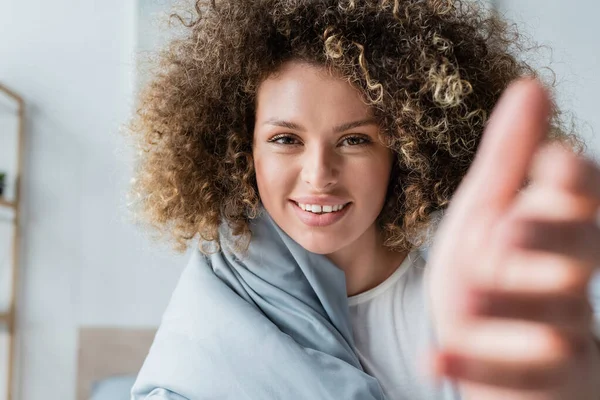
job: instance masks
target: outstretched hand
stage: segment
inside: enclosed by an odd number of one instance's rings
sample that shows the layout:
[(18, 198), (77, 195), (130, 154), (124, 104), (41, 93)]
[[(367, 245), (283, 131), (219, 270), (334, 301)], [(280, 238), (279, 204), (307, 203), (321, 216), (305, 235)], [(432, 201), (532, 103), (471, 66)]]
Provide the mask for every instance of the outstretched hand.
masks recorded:
[[(597, 219), (600, 202), (600, 169), (595, 163), (557, 144), (550, 145), (544, 142), (548, 134), (551, 103), (547, 92), (537, 80), (523, 79), (512, 84), (502, 96), (491, 117), (473, 164), (453, 198), (436, 236), (426, 272), (426, 284), (433, 320), (441, 345), (433, 355), (429, 370), (437, 377), (447, 376), (457, 381), (464, 400), (554, 400), (563, 399), (600, 400), (600, 349), (595, 345), (592, 334), (593, 313), (587, 297), (587, 288), (595, 270), (600, 264), (600, 230)], [(523, 187), (528, 177), (532, 185)]]

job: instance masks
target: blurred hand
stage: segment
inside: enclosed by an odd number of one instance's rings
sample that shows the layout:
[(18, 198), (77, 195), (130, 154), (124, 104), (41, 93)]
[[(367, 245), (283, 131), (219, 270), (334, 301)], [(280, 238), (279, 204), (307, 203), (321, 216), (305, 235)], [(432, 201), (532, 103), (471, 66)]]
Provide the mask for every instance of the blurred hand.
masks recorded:
[[(600, 400), (600, 351), (593, 341), (592, 328), (593, 313), (587, 297), (587, 290), (595, 268), (600, 267), (600, 228), (596, 220), (600, 204), (600, 170), (596, 164), (556, 144), (550, 145), (542, 143), (548, 133), (551, 104), (546, 90), (535, 80), (523, 79), (512, 84), (502, 96), (491, 117), (475, 160), (455, 195), (437, 232), (426, 272), (426, 283), (434, 322), (440, 341), (440, 348), (434, 353), (430, 367), (435, 377), (449, 377), (458, 381), (463, 400)], [(523, 189), (525, 178), (531, 179), (531, 185)]]

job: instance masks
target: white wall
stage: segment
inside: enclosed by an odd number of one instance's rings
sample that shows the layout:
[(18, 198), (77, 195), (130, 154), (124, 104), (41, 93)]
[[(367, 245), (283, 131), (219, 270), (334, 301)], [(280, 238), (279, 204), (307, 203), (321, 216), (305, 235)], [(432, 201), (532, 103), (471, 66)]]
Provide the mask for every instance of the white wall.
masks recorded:
[[(24, 96), (28, 104), (28, 119), (24, 184), (22, 282), (19, 318), (19, 400), (55, 399), (69, 400), (74, 398), (76, 370), (77, 329), (81, 325), (156, 326), (187, 257), (173, 254), (167, 247), (156, 247), (125, 219), (124, 205), (125, 191), (130, 177), (129, 150), (118, 134), (119, 125), (127, 119), (131, 101), (135, 6), (133, 0), (76, 1), (0, 0), (0, 80)], [(535, 35), (556, 45), (555, 57), (560, 63), (553, 66), (564, 84), (564, 102), (598, 130), (600, 125), (594, 94), (600, 92), (597, 55), (600, 49), (592, 36), (593, 18), (600, 10), (592, 0), (577, 0), (570, 3), (537, 0), (505, 1), (504, 6), (520, 11), (525, 19), (534, 21)], [(600, 143), (596, 137), (591, 147), (595, 154), (600, 154)]]
[(583, 135), (589, 145), (588, 155), (595, 157), (600, 156), (600, 119), (598, 95), (600, 88), (600, 43), (597, 39), (599, 30), (597, 17), (600, 12), (600, 3), (594, 0), (574, 0), (569, 2), (554, 0), (496, 0), (499, 10), (519, 25), (521, 29), (541, 44), (549, 46), (553, 51), (545, 50), (540, 53), (539, 65), (550, 66), (557, 75), (558, 84), (558, 101), (563, 108), (575, 112)]
[(131, 103), (135, 5), (133, 0), (76, 1), (72, 0), (41, 1), (0, 0), (0, 81), (25, 97), (28, 105), (28, 118), (23, 199), (23, 248), (21, 278), (23, 287), (19, 301), (19, 399), (73, 399), (75, 393), (77, 330), (80, 325), (137, 326), (156, 326), (187, 257), (173, 254), (168, 247), (157, 248), (128, 221), (124, 211), (126, 190), (130, 177), (129, 148), (118, 132), (119, 125), (127, 119)]

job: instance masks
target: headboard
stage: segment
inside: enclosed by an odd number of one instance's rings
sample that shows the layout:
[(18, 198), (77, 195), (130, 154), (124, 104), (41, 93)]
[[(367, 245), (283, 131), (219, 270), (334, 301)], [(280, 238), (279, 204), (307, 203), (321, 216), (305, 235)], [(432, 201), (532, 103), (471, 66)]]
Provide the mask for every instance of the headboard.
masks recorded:
[(79, 331), (78, 362), (77, 400), (89, 400), (93, 383), (112, 376), (137, 374), (141, 367), (154, 338), (157, 328), (146, 329), (88, 327), (81, 327)]

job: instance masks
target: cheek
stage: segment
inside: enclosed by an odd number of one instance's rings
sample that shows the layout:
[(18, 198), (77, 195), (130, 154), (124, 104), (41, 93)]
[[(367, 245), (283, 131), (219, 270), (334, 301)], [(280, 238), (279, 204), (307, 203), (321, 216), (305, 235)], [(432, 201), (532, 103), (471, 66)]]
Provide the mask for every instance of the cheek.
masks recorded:
[(387, 189), (391, 172), (391, 162), (387, 162), (384, 154), (379, 158), (373, 159), (363, 163), (357, 164), (347, 176), (347, 182), (352, 185), (356, 192), (361, 194), (364, 200), (381, 202), (385, 196)]
[(290, 183), (290, 168), (285, 168), (286, 164), (278, 157), (272, 155), (264, 157), (260, 155), (254, 158), (254, 164), (258, 189), (263, 204), (273, 204), (279, 196), (285, 192)]

